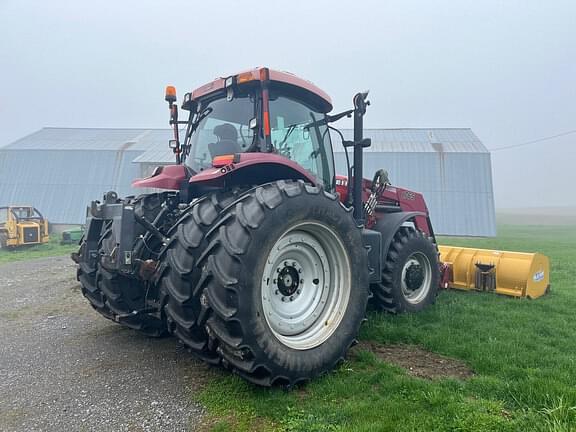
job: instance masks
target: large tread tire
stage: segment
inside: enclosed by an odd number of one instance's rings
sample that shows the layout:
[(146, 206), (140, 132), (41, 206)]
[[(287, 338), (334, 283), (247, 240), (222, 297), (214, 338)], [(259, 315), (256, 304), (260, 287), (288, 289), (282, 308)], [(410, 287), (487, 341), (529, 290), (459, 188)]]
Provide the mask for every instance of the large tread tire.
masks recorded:
[[(162, 337), (168, 335), (164, 318), (161, 314), (137, 313), (148, 308), (153, 304), (158, 305), (162, 300), (158, 298), (158, 289), (150, 282), (140, 280), (120, 274), (107, 264), (105, 257), (112, 255), (117, 243), (111, 223), (106, 223), (104, 227), (101, 241), (100, 260), (96, 274), (96, 288), (102, 295), (107, 309), (112, 313), (114, 321), (126, 327), (134, 329), (150, 337)], [(134, 207), (134, 211), (146, 217), (149, 221), (153, 221), (160, 210), (164, 199), (163, 194), (153, 193), (127, 199)], [(137, 236), (145, 234), (145, 229), (137, 224)], [(141, 258), (145, 259), (150, 257), (145, 253)]]
[(154, 287), (146, 287), (142, 281), (122, 276), (114, 272), (110, 272), (100, 265), (96, 274), (96, 284), (102, 294), (105, 301), (106, 308), (112, 313), (112, 319), (124, 326), (138, 331), (150, 337), (162, 337), (167, 335), (166, 327), (161, 315), (157, 316), (146, 314), (137, 314), (130, 316), (132, 312), (144, 309), (148, 307), (147, 294), (153, 299), (154, 295), (148, 291)]
[(77, 279), (80, 283), (82, 293), (96, 311), (108, 319), (113, 320), (113, 314), (108, 307), (104, 297), (96, 281), (97, 275), (97, 266), (90, 266), (86, 260), (82, 259), (85, 252), (85, 247), (86, 243), (82, 239), (78, 255), (81, 259), (77, 268)]
[[(138, 314), (130, 316), (133, 312), (147, 308), (147, 294), (150, 298), (154, 298), (154, 287), (146, 286), (144, 282), (121, 275), (116, 272), (101, 259), (102, 255), (110, 255), (116, 244), (111, 227), (111, 223), (104, 223), (98, 244), (98, 254), (100, 258), (97, 264), (92, 267), (85, 256), (85, 243), (82, 239), (78, 255), (77, 279), (80, 283), (83, 295), (87, 298), (93, 308), (106, 318), (127, 327), (137, 330), (150, 337), (160, 337), (167, 334), (164, 323), (160, 316), (155, 317), (147, 314)], [(149, 194), (130, 199), (131, 203), (149, 219), (153, 220), (160, 209), (163, 199), (161, 194)], [(144, 233), (141, 228), (139, 234)]]
[[(391, 313), (419, 312), (435, 302), (440, 287), (440, 273), (437, 248), (434, 242), (422, 232), (409, 227), (401, 227), (394, 236), (383, 264), (382, 279), (380, 283), (370, 285), (373, 294), (372, 303), (379, 309)], [(430, 284), (422, 298), (410, 301), (402, 290), (402, 271), (406, 263), (414, 253), (420, 253), (428, 259), (430, 266)]]
[(238, 190), (229, 192), (218, 192), (205, 196), (191, 206), (171, 231), (171, 243), (162, 255), (160, 290), (166, 297), (166, 303), (164, 310), (167, 322), (168, 331), (182, 341), (190, 350), (194, 354), (206, 362), (213, 364), (220, 364), (220, 358), (215, 351), (209, 345), (209, 339), (204, 326), (205, 322), (204, 309), (200, 302), (200, 293), (198, 287), (203, 270), (198, 266), (199, 260), (207, 245), (206, 237), (220, 217), (226, 207), (230, 205), (238, 196)]
[[(364, 319), (369, 287), (368, 278), (367, 252), (363, 246), (360, 228), (355, 223), (350, 212), (341, 205), (335, 195), (324, 192), (322, 188), (299, 182), (279, 181), (259, 187), (246, 194), (221, 220), (199, 264), (204, 270), (198, 285), (202, 291), (200, 303), (205, 307), (206, 329), (225, 365), (250, 382), (263, 386), (277, 385), (292, 386), (307, 381), (332, 369), (343, 359), (349, 347), (355, 343), (361, 323)], [(302, 221), (316, 223), (331, 230), (340, 241), (349, 267), (349, 294), (336, 324), (323, 341), (308, 348), (296, 348), (278, 338), (265, 316), (262, 291), (263, 277), (268, 257), (277, 241)]]

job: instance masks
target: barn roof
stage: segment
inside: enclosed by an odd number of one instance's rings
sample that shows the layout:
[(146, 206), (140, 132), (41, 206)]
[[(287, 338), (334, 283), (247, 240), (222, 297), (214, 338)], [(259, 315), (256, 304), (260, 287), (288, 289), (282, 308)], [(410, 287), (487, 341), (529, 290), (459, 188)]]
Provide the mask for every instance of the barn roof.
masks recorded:
[(120, 151), (124, 150), (143, 151), (153, 148), (162, 144), (166, 145), (172, 134), (171, 129), (135, 129), (127, 128), (123, 129), (109, 128), (62, 128), (46, 127), (1, 148), (3, 150), (97, 150)]
[[(433, 153), (437, 152), (452, 153), (488, 153), (487, 149), (470, 128), (404, 128), (402, 129), (365, 129), (364, 136), (372, 139), (372, 146), (366, 149), (367, 152), (391, 152), (414, 153), (428, 152)], [(351, 140), (353, 136), (353, 130), (349, 129), (345, 129), (341, 131), (346, 139)], [(334, 148), (336, 152), (343, 151), (338, 148)], [(334, 134), (332, 134), (333, 140), (338, 143), (334, 138)]]

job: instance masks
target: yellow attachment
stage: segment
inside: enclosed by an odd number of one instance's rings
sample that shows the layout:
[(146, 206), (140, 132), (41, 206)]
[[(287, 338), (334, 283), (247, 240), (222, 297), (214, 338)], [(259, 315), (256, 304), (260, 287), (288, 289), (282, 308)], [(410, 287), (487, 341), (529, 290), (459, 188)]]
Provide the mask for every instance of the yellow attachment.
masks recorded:
[(528, 297), (534, 299), (539, 297), (548, 292), (550, 286), (549, 281), (549, 258), (539, 253), (526, 253), (443, 246), (439, 246), (441, 261), (448, 266), (450, 276), (447, 288), (453, 288), (467, 290), (493, 291), (497, 293), (517, 297)]

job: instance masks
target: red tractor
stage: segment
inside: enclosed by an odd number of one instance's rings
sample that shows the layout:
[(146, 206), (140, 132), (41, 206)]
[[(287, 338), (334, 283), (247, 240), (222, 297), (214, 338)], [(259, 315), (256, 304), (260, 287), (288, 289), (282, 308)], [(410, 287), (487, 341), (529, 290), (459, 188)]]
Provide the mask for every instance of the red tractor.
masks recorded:
[[(177, 164), (157, 168), (150, 177), (134, 181), (134, 186), (167, 191), (120, 199), (115, 192), (106, 193), (102, 202), (93, 201), (87, 212), (86, 232), (78, 253), (74, 254), (83, 293), (97, 311), (108, 318), (154, 337), (172, 333), (195, 354), (211, 364), (221, 364), (257, 385), (294, 385), (331, 370), (354, 344), (370, 297), (376, 307), (389, 312), (416, 312), (435, 301), (440, 277), (437, 247), (425, 202), (420, 194), (390, 185), (385, 170), (378, 171), (372, 181), (363, 179), (363, 149), (372, 143), (363, 136), (363, 120), (368, 104), (367, 93), (357, 93), (351, 110), (331, 115), (332, 99), (315, 85), (288, 73), (259, 68), (210, 82), (183, 97), (182, 109), (190, 112), (188, 120), (179, 121), (174, 87), (166, 88), (175, 140), (170, 141)], [(353, 151), (353, 162), (346, 176), (336, 176), (331, 138), (332, 123), (346, 116), (354, 119), (354, 140), (342, 140), (344, 147)], [(186, 129), (181, 141), (180, 128)]]

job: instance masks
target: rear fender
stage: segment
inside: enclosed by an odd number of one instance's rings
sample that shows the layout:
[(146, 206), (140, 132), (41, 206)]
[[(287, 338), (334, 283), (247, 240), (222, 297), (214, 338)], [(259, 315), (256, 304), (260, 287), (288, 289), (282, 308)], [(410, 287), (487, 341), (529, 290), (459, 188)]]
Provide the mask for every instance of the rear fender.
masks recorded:
[(141, 179), (137, 179), (133, 181), (132, 186), (136, 188), (152, 188), (172, 190), (179, 190), (183, 182), (187, 180), (189, 176), (186, 167), (183, 165), (169, 165), (167, 166), (161, 166), (156, 168), (151, 176)]
[(232, 162), (223, 166), (206, 169), (191, 177), (189, 181), (191, 185), (198, 185), (205, 184), (211, 186), (218, 186), (255, 185), (262, 184), (284, 179), (303, 180), (312, 184), (317, 184), (317, 180), (311, 173), (295, 162), (282, 156), (271, 153), (244, 153), (242, 154), (236, 154)]
[(423, 218), (428, 221), (428, 226), (430, 224), (426, 213), (420, 212), (398, 212), (396, 213), (388, 213), (379, 218), (372, 229), (381, 233), (382, 237), (382, 246), (381, 251), (382, 261), (384, 260), (388, 253), (389, 248), (396, 233), (400, 227), (406, 224), (413, 223), (415, 229), (422, 231), (426, 234), (433, 237), (432, 233), (422, 230), (419, 225), (415, 222), (418, 218)]

